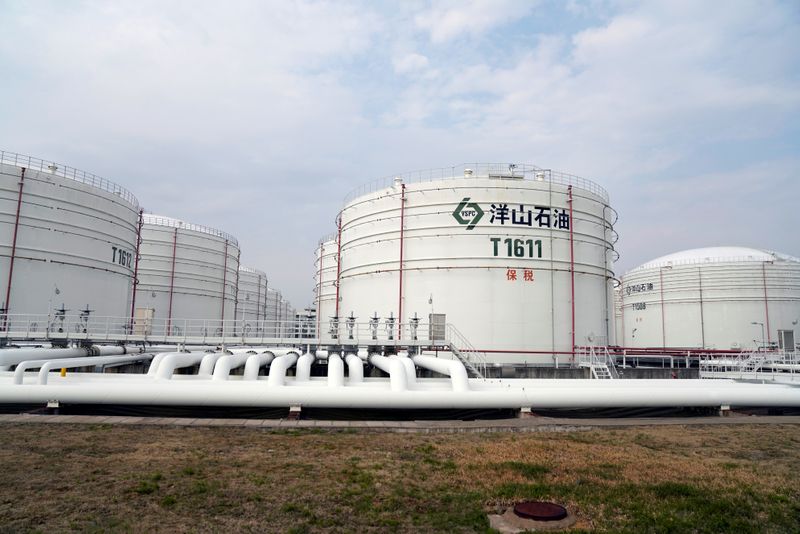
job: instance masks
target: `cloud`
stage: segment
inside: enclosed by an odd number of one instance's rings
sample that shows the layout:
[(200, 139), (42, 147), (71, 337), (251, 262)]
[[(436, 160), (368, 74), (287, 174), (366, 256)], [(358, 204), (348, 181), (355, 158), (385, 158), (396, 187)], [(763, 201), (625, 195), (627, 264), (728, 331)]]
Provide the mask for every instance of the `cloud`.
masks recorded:
[(425, 69), (429, 63), (428, 59), (426, 56), (415, 53), (404, 54), (402, 57), (394, 59), (394, 69), (397, 74), (406, 74), (411, 73)]
[(523, 0), (450, 0), (433, 2), (430, 7), (415, 16), (414, 20), (418, 28), (427, 31), (433, 43), (443, 43), (467, 34), (473, 36), (482, 34), (500, 25), (522, 17), (529, 13), (535, 6), (534, 2)]
[[(776, 249), (800, 256), (790, 200), (800, 197), (798, 142), (800, 111), (800, 15), (791, 4), (738, 2), (725, 9), (703, 2), (599, 2), (578, 6), (524, 2), (441, 2), (380, 7), (368, 2), (172, 2), (143, 1), (106, 4), (4, 3), (0, 27), (0, 138), (4, 148), (55, 160), (108, 177), (134, 192), (148, 209), (225, 230), (240, 239), (243, 263), (267, 271), (272, 282), (299, 307), (310, 299), (313, 282), (313, 251), (320, 236), (328, 234), (346, 193), (362, 183), (397, 172), (477, 160), (527, 162), (588, 177), (610, 191), (612, 204), (620, 213), (620, 271), (676, 249), (717, 244), (753, 244), (760, 236)], [(764, 211), (757, 226), (741, 215), (749, 204), (783, 207)], [(676, 224), (675, 206), (685, 206), (684, 223)]]

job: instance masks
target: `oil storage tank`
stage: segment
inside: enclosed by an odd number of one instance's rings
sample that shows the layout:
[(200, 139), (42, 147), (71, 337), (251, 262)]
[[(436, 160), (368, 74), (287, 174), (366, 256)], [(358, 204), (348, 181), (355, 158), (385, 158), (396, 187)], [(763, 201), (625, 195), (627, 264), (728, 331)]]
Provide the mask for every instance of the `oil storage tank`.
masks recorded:
[(136, 324), (146, 323), (162, 325), (166, 324), (169, 331), (177, 335), (181, 335), (182, 319), (214, 321), (215, 327), (221, 327), (221, 321), (233, 321), (237, 292), (237, 276), (240, 251), (237, 240), (225, 232), (204, 226), (185, 222), (174, 218), (144, 213), (141, 237), (138, 283), (135, 294)]
[(315, 290), (314, 294), (316, 306), (316, 332), (327, 332), (330, 328), (330, 322), (336, 313), (336, 305), (337, 291), (336, 282), (338, 271), (338, 251), (336, 235), (331, 235), (319, 241), (315, 257)]
[(129, 191), (106, 179), (65, 165), (8, 152), (0, 152), (0, 288), (0, 313), (55, 315), (62, 313), (95, 317), (100, 316), (129, 317), (139, 214), (139, 202)]
[(251, 333), (260, 333), (263, 322), (266, 318), (266, 304), (268, 288), (267, 274), (260, 270), (240, 265), (239, 270), (238, 288), (236, 310), (237, 308), (236, 318), (244, 323), (244, 328)]
[(621, 311), (625, 346), (707, 349), (753, 349), (764, 346), (793, 349), (796, 343), (794, 334), (800, 315), (800, 260), (780, 253), (745, 247), (710, 247), (683, 251), (657, 258), (630, 271), (622, 277)]
[(339, 316), (355, 315), (361, 322), (376, 314), (384, 319), (390, 316), (407, 324), (415, 314), (425, 323), (434, 315), (455, 327), (492, 364), (561, 365), (575, 360), (575, 346), (606, 341), (613, 333), (612, 288), (616, 215), (603, 188), (583, 178), (523, 164), (472, 164), (411, 173), (378, 180), (350, 194), (340, 214)]

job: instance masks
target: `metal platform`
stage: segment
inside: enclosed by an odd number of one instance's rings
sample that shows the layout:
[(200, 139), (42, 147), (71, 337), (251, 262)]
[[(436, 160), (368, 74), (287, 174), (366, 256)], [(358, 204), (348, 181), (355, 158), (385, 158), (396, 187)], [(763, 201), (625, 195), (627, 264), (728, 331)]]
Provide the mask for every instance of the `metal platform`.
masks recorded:
[[(229, 346), (240, 345), (281, 346), (339, 351), (366, 349), (377, 347), (411, 351), (432, 350), (449, 352), (463, 363), (473, 377), (483, 378), (486, 373), (486, 360), (484, 354), (474, 349), (467, 339), (451, 324), (432, 325), (417, 321), (403, 325), (394, 321), (376, 322), (342, 321), (319, 336), (303, 337), (294, 320), (276, 321), (228, 320), (197, 320), (179, 319), (148, 321), (133, 321), (125, 317), (91, 317), (84, 315), (56, 314), (47, 315), (14, 315), (0, 316), (0, 344), (27, 343), (52, 343), (56, 345), (121, 344), (204, 346), (210, 345)], [(278, 335), (283, 332), (294, 333)]]

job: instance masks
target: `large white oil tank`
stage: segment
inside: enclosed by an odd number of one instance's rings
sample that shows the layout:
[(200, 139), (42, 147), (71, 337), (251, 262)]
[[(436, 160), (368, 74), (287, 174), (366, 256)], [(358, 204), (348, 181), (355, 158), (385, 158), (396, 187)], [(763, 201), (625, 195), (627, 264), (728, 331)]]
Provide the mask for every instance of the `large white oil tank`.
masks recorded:
[(105, 179), (68, 166), (8, 152), (0, 152), (0, 308), (12, 315), (21, 314), (55, 315), (63, 312), (76, 315), (88, 312), (89, 317), (108, 316), (129, 317), (139, 212), (138, 201), (129, 191)]
[(268, 287), (268, 280), (266, 275), (263, 271), (245, 266), (240, 265), (239, 270), (237, 308), (236, 319), (242, 321), (249, 325), (251, 329), (258, 329), (262, 323), (266, 318), (266, 310)]
[(574, 362), (575, 346), (607, 342), (613, 333), (612, 263), (615, 259), (613, 222), (617, 219), (605, 190), (589, 180), (528, 165), (514, 164), (474, 164), (406, 174), (379, 180), (352, 193), (341, 211), (340, 317), (354, 313), (360, 322), (377, 313), (384, 322), (390, 316), (407, 324), (415, 314), (425, 323), (431, 314), (445, 314), (445, 322), (453, 324), (474, 348), (485, 353), (489, 362), (546, 365)]
[(265, 324), (266, 336), (271, 337), (290, 337), (294, 330), (294, 318), (295, 312), (288, 300), (284, 298), (280, 291), (273, 288), (268, 288), (266, 306), (266, 317), (267, 323)]
[(316, 332), (325, 332), (329, 331), (331, 318), (336, 315), (336, 304), (337, 290), (336, 283), (338, 264), (338, 252), (336, 235), (320, 239), (315, 256), (315, 289), (314, 293), (316, 314)]
[(657, 258), (630, 271), (623, 276), (620, 313), (623, 319), (623, 345), (630, 347), (733, 349), (752, 349), (766, 345), (793, 348), (796, 338), (794, 334), (800, 317), (800, 259), (778, 253), (745, 247), (711, 247), (684, 251)]
[(609, 345), (622, 345), (624, 337), (623, 335), (622, 296), (622, 287), (620, 283), (614, 289), (614, 315), (615, 319), (614, 324), (614, 330), (615, 334), (614, 338), (610, 341)]
[(136, 321), (150, 320), (155, 324), (167, 324), (172, 333), (181, 334), (182, 320), (187, 319), (215, 321), (215, 325), (222, 326), (218, 321), (234, 320), (239, 253), (238, 242), (234, 237), (222, 231), (164, 216), (144, 214), (141, 238), (138, 283), (135, 294)]

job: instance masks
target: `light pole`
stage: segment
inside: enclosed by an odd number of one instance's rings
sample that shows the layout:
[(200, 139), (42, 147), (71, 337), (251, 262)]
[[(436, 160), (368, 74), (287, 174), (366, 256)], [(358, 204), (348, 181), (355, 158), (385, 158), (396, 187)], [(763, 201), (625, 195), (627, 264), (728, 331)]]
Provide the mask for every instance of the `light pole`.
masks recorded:
[(752, 325), (760, 325), (761, 329), (762, 337), (762, 341), (761, 346), (762, 350), (766, 350), (765, 341), (765, 336), (764, 323), (760, 322), (751, 322)]

